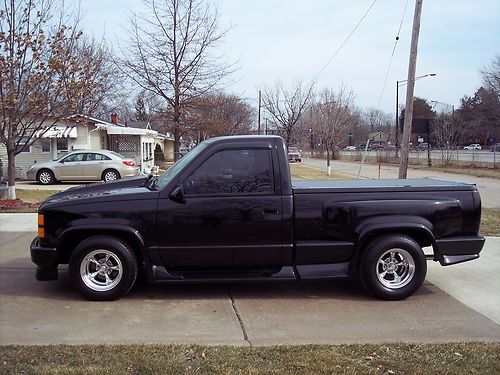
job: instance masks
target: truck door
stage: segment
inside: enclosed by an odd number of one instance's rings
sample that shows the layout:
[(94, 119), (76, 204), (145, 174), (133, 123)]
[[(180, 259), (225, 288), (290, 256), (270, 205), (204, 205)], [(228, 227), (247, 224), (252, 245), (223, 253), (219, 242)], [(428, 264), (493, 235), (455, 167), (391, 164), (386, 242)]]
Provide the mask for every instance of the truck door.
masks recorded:
[(191, 173), (183, 178), (179, 185), (183, 188), (185, 203), (180, 204), (167, 199), (160, 199), (158, 211), (159, 241), (162, 259), (166, 266), (177, 267), (215, 268), (229, 266), (235, 266), (243, 268), (256, 268), (282, 265), (281, 194), (275, 187), (275, 178), (273, 168), (273, 155), (269, 147), (251, 147), (244, 149), (224, 149), (213, 152)]

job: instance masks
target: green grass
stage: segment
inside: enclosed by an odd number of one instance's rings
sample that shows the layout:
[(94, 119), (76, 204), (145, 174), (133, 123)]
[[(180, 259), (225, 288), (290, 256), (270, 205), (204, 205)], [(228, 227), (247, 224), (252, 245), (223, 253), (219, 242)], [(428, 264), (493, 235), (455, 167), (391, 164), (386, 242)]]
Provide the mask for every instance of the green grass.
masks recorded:
[(500, 343), (450, 343), (437, 344), (340, 345), (336, 346), (322, 345), (258, 347), (251, 348), (247, 347), (167, 345), (58, 346), (0, 346), (0, 373), (5, 374), (262, 374), (459, 374), (500, 374)]
[(481, 219), (480, 234), (488, 236), (500, 236), (500, 211), (483, 207), (482, 210)]

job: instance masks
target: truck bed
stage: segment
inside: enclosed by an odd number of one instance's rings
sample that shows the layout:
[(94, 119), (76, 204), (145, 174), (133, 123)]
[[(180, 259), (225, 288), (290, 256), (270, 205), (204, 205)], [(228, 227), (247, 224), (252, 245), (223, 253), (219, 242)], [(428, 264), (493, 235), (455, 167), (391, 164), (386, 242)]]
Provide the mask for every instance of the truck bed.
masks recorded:
[(406, 191), (471, 191), (475, 189), (475, 184), (464, 182), (443, 180), (437, 179), (424, 178), (422, 179), (385, 179), (377, 180), (373, 179), (351, 180), (293, 180), (292, 183), (294, 194), (307, 194), (336, 192), (383, 192)]

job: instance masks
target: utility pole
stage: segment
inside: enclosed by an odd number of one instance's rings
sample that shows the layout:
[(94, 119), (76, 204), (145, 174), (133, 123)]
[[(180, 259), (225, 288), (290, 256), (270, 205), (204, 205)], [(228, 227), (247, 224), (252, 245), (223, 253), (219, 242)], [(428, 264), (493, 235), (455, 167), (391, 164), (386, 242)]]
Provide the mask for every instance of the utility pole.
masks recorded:
[(261, 131), (261, 90), (259, 90), (258, 109), (258, 135), (260, 135)]
[(414, 89), (418, 43), (422, 6), (423, 0), (416, 0), (414, 15), (412, 36), (410, 52), (407, 87), (404, 126), (403, 129), (402, 143), (398, 177), (400, 179), (406, 179), (407, 177), (408, 160), (409, 148), (409, 144), (413, 111)]

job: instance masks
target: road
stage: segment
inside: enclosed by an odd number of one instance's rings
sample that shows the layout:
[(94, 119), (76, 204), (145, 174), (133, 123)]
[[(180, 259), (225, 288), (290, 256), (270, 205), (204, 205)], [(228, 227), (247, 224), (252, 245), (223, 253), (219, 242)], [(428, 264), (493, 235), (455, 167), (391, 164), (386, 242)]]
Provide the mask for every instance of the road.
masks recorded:
[[(482, 202), (483, 206), (496, 209), (500, 209), (500, 180), (495, 178), (479, 177), (468, 175), (451, 173), (422, 169), (410, 169), (408, 171), (408, 178), (436, 178), (450, 180), (471, 182), (476, 184), (481, 195)], [(356, 179), (360, 163), (347, 162), (343, 161), (332, 161), (332, 172), (341, 173)], [(378, 178), (379, 171), (378, 165), (365, 163), (360, 174), (360, 178)], [(387, 179), (397, 178), (398, 174), (398, 167), (392, 166), (382, 165), (380, 171), (380, 178)], [(304, 157), (301, 162), (307, 166), (326, 171), (326, 161), (322, 159), (313, 159)]]
[(500, 341), (500, 302), (494, 286), (499, 285), (498, 252), (493, 247), (498, 245), (498, 239), (488, 239), (483, 260), (446, 268), (430, 265), (428, 279), (418, 293), (406, 300), (391, 302), (376, 300), (368, 296), (350, 281), (337, 281), (196, 285), (147, 285), (142, 281), (122, 300), (111, 302), (90, 302), (85, 300), (71, 287), (66, 268), (61, 268), (59, 281), (37, 282), (34, 277), (35, 269), (29, 258), (29, 243), (35, 235), (35, 214), (0, 214), (0, 345), (15, 344), (119, 344), (142, 343), (185, 343), (243, 345), (372, 343), (401, 342)]

